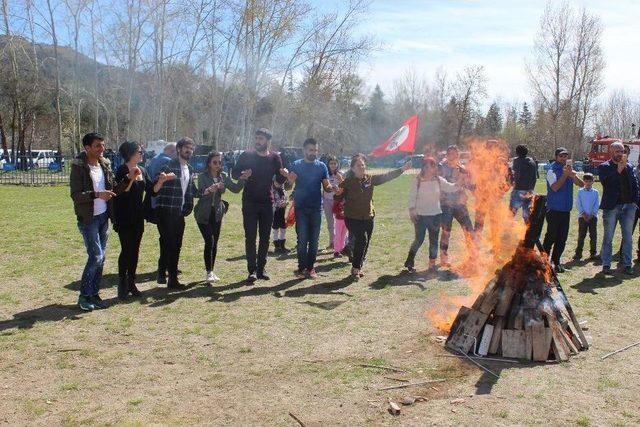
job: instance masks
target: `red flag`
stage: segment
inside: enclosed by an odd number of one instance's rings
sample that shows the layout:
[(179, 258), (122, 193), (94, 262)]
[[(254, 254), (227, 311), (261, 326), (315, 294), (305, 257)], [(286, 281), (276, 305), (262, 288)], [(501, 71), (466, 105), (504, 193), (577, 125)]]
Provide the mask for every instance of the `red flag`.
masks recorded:
[(377, 157), (386, 156), (400, 151), (410, 153), (414, 151), (415, 141), (417, 132), (418, 120), (418, 116), (414, 115), (406, 121), (401, 128), (396, 131), (393, 135), (378, 146), (370, 153), (370, 156)]

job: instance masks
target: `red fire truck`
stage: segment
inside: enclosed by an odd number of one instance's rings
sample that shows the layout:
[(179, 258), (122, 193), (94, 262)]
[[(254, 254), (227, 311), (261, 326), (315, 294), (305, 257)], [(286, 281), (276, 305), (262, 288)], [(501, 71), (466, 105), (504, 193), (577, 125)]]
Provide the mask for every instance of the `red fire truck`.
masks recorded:
[(596, 174), (598, 166), (611, 158), (610, 149), (611, 144), (615, 142), (620, 142), (629, 148), (628, 160), (634, 167), (638, 164), (638, 160), (640, 155), (640, 138), (634, 138), (626, 140), (616, 138), (604, 137), (598, 136), (590, 142), (591, 148), (587, 155), (584, 167), (585, 172), (590, 172)]

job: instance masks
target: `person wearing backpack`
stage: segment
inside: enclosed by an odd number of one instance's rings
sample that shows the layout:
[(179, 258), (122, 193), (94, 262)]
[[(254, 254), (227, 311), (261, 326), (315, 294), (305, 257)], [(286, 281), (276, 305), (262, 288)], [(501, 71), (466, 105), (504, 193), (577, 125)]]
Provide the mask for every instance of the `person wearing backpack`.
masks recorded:
[(440, 201), (442, 193), (455, 193), (461, 189), (455, 184), (449, 182), (444, 178), (438, 176), (438, 167), (434, 158), (425, 158), (420, 172), (411, 184), (409, 191), (409, 200), (408, 205), (410, 218), (414, 226), (415, 236), (404, 265), (411, 272), (415, 272), (414, 264), (416, 255), (423, 243), (427, 232), (429, 236), (429, 271), (434, 271), (436, 267), (436, 261), (438, 253), (438, 242), (442, 211)]

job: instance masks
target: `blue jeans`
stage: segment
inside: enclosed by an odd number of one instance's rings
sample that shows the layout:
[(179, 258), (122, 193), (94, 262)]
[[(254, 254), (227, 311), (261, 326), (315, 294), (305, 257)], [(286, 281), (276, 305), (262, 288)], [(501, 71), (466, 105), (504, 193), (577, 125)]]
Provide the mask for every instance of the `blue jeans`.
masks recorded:
[(88, 257), (81, 279), (80, 294), (86, 297), (97, 295), (99, 292), (105, 258), (105, 253), (108, 237), (108, 214), (106, 213), (94, 216), (90, 224), (85, 224), (78, 221), (78, 228), (83, 237)]
[(513, 190), (511, 193), (509, 206), (511, 211), (516, 214), (519, 208), (522, 208), (522, 216), (524, 221), (527, 222), (529, 217), (529, 212), (532, 199), (530, 196), (532, 195), (532, 191), (524, 190)]
[(438, 249), (438, 241), (441, 218), (441, 214), (425, 216), (419, 215), (418, 214), (416, 222), (414, 225), (415, 233), (415, 237), (410, 249), (410, 254), (414, 257), (417, 252), (423, 243), (427, 232), (429, 235), (429, 259), (434, 261), (437, 257)]
[(603, 210), (603, 223), (604, 233), (601, 251), (602, 262), (604, 267), (610, 267), (612, 262), (612, 243), (617, 222), (620, 221), (622, 232), (622, 249), (621, 258), (623, 266), (627, 267), (632, 265), (632, 248), (633, 244), (632, 240), (633, 224), (637, 208), (634, 203), (618, 204), (614, 209), (608, 210)]
[(310, 209), (300, 208), (296, 206), (295, 213), (297, 240), (297, 247), (298, 269), (302, 271), (313, 269), (316, 259), (318, 249), (319, 237), (321, 226), (322, 211), (319, 209)]

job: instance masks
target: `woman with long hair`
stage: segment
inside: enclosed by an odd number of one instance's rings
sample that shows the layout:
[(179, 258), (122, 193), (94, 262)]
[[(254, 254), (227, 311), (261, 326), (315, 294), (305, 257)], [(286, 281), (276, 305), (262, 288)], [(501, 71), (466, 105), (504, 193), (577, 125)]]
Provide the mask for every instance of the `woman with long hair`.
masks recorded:
[(429, 271), (435, 270), (438, 247), (438, 242), (442, 210), (440, 204), (441, 192), (454, 192), (459, 191), (459, 187), (443, 178), (438, 176), (437, 162), (434, 158), (425, 158), (420, 172), (410, 186), (408, 205), (410, 218), (414, 225), (415, 236), (404, 265), (411, 272), (415, 272), (414, 264), (416, 253), (423, 244), (427, 231), (429, 236)]
[(375, 211), (372, 202), (374, 187), (395, 179), (412, 166), (409, 161), (403, 167), (383, 174), (373, 175), (366, 174), (366, 157), (362, 154), (358, 154), (352, 157), (350, 165), (350, 172), (344, 180), (339, 179), (339, 188), (335, 195), (336, 200), (344, 200), (344, 216), (349, 234), (354, 236), (355, 241), (353, 250), (351, 275), (353, 280), (357, 280), (364, 275), (361, 270), (369, 245), (374, 226)]
[[(334, 202), (333, 198), (334, 194), (331, 192), (323, 191), (323, 208), (329, 236), (329, 244), (327, 248), (336, 252), (334, 246), (334, 221), (333, 206)], [(326, 161), (328, 172), (328, 180), (332, 187), (332, 188), (338, 185), (338, 179), (342, 178), (339, 171), (340, 167), (338, 159), (334, 156), (329, 156)]]
[(142, 161), (143, 153), (141, 145), (134, 141), (125, 141), (119, 146), (118, 151), (124, 162), (117, 170), (115, 176), (116, 185), (115, 190), (117, 195), (114, 199), (114, 221), (113, 228), (118, 234), (121, 246), (121, 250), (118, 260), (118, 299), (122, 301), (128, 299), (129, 295), (140, 296), (140, 292), (137, 288), (135, 282), (140, 245), (144, 231), (144, 218), (143, 197), (145, 192), (153, 194), (153, 184), (146, 170), (138, 164)]
[(222, 219), (228, 208), (228, 203), (221, 198), (227, 188), (235, 193), (240, 192), (244, 185), (244, 181), (251, 175), (250, 171), (243, 173), (236, 184), (222, 169), (222, 156), (220, 152), (213, 151), (208, 154), (206, 162), (206, 170), (198, 176), (197, 190), (195, 197), (200, 198), (194, 208), (194, 216), (205, 243), (203, 255), (206, 273), (205, 278), (206, 282), (216, 282), (221, 279), (213, 272), (222, 222)]

